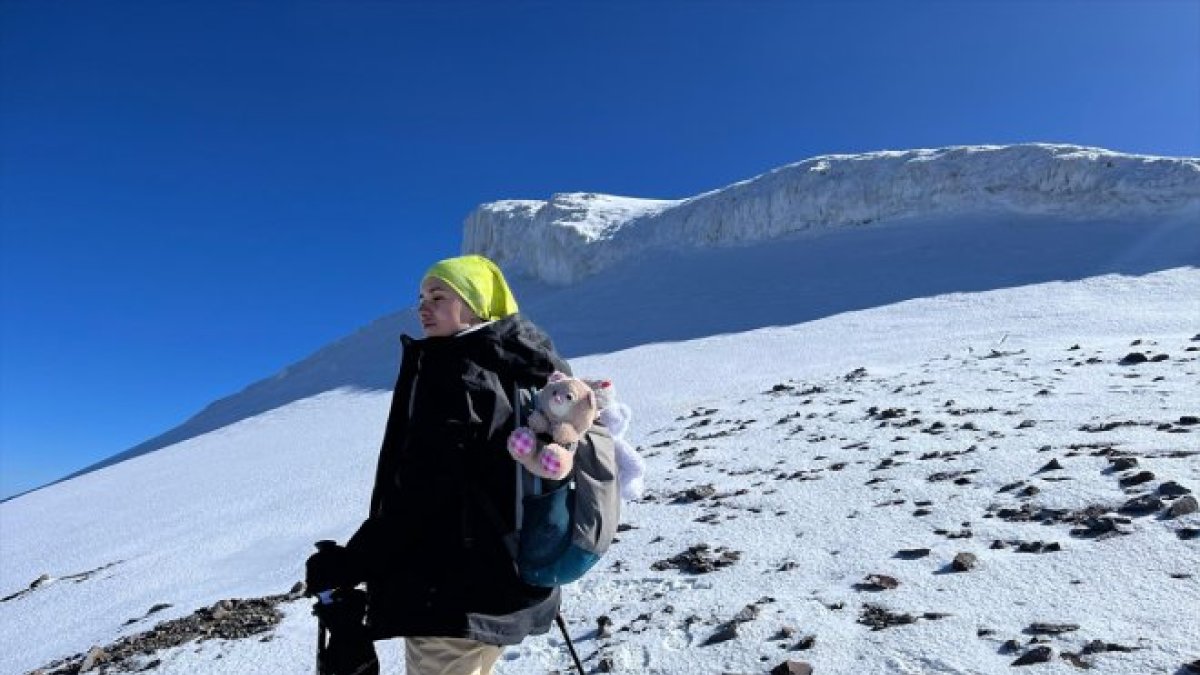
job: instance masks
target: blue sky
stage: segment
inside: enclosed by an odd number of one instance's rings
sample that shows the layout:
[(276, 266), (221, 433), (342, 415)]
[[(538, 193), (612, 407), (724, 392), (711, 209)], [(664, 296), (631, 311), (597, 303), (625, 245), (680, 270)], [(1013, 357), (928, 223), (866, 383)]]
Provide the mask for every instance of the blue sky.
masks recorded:
[(983, 143), (1069, 142), (1147, 154), (1200, 156), (1200, 1), (886, 2), (86, 2), (0, 1), (0, 370), (0, 497), (34, 487), (123, 450), (182, 421), (208, 403), (267, 376), (381, 315), (411, 304), (420, 274), (432, 260), (458, 253), (463, 217), (478, 203), (501, 198), (544, 198), (557, 191), (591, 191), (664, 198), (691, 196), (817, 154)]

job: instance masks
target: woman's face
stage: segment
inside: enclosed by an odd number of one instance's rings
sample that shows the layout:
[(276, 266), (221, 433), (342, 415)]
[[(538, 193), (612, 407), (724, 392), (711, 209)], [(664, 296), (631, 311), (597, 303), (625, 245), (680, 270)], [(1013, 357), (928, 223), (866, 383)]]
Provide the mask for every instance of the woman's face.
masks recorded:
[(481, 321), (456, 292), (443, 281), (435, 277), (428, 277), (421, 283), (418, 310), (419, 317), (425, 337), (440, 337), (451, 336)]

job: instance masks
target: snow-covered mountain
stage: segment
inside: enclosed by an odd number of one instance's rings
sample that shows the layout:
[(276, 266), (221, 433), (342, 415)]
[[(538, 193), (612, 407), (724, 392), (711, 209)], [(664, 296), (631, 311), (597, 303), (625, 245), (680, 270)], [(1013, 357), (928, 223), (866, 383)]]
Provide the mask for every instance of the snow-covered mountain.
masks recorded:
[[(685, 339), (807, 321), (845, 311), (944, 293), (973, 291), (1113, 273), (1139, 274), (1198, 263), (1200, 250), (1200, 159), (1137, 156), (1078, 146), (1040, 145), (982, 146), (817, 157), (685, 200), (644, 200), (587, 193), (555, 195), (550, 201), (510, 200), (482, 205), (466, 218), (463, 251), (482, 253), (500, 262), (514, 282), (523, 308), (549, 329), (566, 355), (603, 353), (656, 341)], [(74, 475), (78, 475), (179, 442), (300, 399), (342, 387), (369, 390), (390, 389), (398, 363), (397, 334), (420, 330), (410, 307), (371, 324), (238, 393), (216, 401), (183, 424)], [(609, 309), (612, 319), (576, 328), (570, 318), (581, 304)], [(716, 309), (740, 297), (730, 312)], [(669, 260), (671, 276), (660, 273)]]
[(980, 216), (1032, 216), (1071, 220), (1106, 220), (1173, 215), (1184, 211), (1200, 216), (1200, 160), (1138, 156), (1079, 146), (1036, 144), (1012, 146), (969, 146), (899, 152), (823, 156), (788, 165), (734, 185), (683, 200), (649, 200), (585, 193), (557, 194), (548, 201), (508, 200), (482, 205), (466, 218), (464, 250), (483, 253), (509, 269), (552, 284), (570, 284), (652, 249), (676, 250), (761, 242), (799, 233), (813, 234), (873, 224), (893, 224), (916, 218)]
[[(563, 212), (560, 229), (589, 233), (569, 250), (604, 251), (603, 264), (570, 283), (504, 253), (506, 237), (526, 237), (545, 207), (480, 207), (510, 214), (464, 248), (489, 252), (514, 269), (521, 305), (565, 347), (577, 372), (611, 377), (636, 413), (631, 439), (647, 457), (649, 495), (624, 509), (628, 528), (598, 569), (566, 591), (564, 613), (589, 668), (632, 673), (762, 673), (788, 659), (812, 663), (816, 673), (994, 673), (1044, 646), (1052, 657), (1038, 672), (1076, 672), (1072, 659), (1103, 673), (1179, 672), (1197, 658), (1194, 626), (1200, 621), (1200, 515), (1185, 512), (1200, 485), (1200, 210), (1200, 161), (1135, 158), (1059, 145), (866, 155), (843, 166), (895, 177), (901, 163), (993, 156), (1083, 157), (1076, 177), (1111, 167), (1126, 177), (1079, 198), (1078, 206), (997, 209), (996, 201), (971, 210), (967, 197), (943, 211), (932, 197), (900, 215), (704, 245), (703, 236), (662, 248), (648, 232), (673, 223), (671, 212), (791, 172), (793, 167), (682, 203), (593, 198), (597, 211)], [(386, 318), (202, 413), (161, 449), (0, 504), (0, 673), (21, 673), (135, 636), (152, 651), (126, 663), (159, 673), (311, 673), (315, 626), (306, 601), (286, 596), (317, 538), (345, 539), (365, 514), (395, 361), (397, 332), (413, 327), (403, 313)], [(188, 619), (226, 626), (243, 606), (221, 600), (265, 597), (282, 615), (256, 610), (249, 639), (169, 640)], [(553, 633), (505, 651), (498, 674), (566, 672), (570, 661)], [(400, 648), (380, 644), (385, 673), (403, 672)], [(958, 554), (974, 555), (974, 567), (955, 572)], [(81, 658), (60, 663), (55, 673), (78, 671)]]

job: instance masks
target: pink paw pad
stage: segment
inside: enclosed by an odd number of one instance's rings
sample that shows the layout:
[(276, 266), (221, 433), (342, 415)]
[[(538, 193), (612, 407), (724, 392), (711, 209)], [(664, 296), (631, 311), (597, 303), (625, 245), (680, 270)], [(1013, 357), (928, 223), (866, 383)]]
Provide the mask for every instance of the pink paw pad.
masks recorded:
[(544, 470), (551, 474), (557, 474), (560, 470), (562, 465), (560, 460), (551, 453), (544, 453), (541, 457), (541, 465)]
[(526, 457), (532, 454), (536, 446), (536, 440), (533, 434), (529, 430), (521, 428), (513, 431), (508, 440), (508, 448), (510, 452), (519, 457)]

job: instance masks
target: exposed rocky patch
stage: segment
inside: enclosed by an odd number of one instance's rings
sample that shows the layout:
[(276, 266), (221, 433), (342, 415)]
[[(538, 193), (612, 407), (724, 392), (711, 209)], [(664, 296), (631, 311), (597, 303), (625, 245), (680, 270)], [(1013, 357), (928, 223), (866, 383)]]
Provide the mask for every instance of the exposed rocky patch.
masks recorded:
[[(259, 598), (222, 600), (210, 607), (198, 609), (189, 616), (162, 622), (149, 631), (126, 637), (103, 647), (93, 647), (86, 652), (52, 663), (34, 671), (29, 675), (74, 675), (87, 672), (104, 673), (134, 672), (153, 668), (158, 662), (152, 657), (157, 652), (195, 641), (200, 642), (214, 639), (234, 640), (260, 636), (274, 628), (283, 617), (277, 606), (283, 603), (297, 600), (302, 597), (303, 585), (299, 583), (291, 592)], [(155, 605), (147, 615), (160, 611), (170, 605)]]
[(740, 560), (741, 553), (722, 546), (712, 551), (707, 543), (701, 543), (690, 547), (685, 551), (673, 557), (653, 563), (651, 569), (658, 571), (664, 571), (670, 569), (675, 569), (688, 574), (703, 574), (713, 572), (719, 569), (733, 565)]

